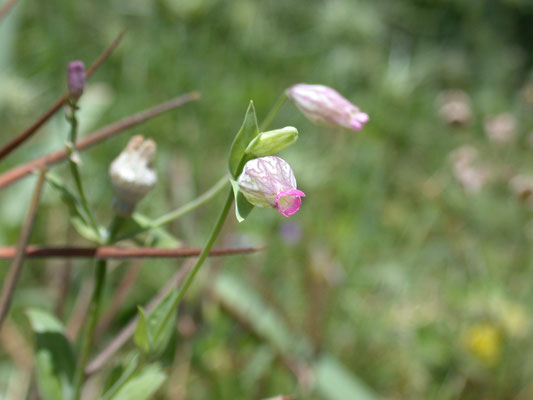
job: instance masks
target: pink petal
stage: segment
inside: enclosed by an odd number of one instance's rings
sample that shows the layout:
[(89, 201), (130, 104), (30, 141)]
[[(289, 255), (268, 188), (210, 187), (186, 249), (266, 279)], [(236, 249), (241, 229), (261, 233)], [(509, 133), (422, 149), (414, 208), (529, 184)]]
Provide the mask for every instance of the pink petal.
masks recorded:
[[(276, 204), (276, 208), (283, 216), (288, 217), (298, 211), (301, 205), (301, 197), (306, 197), (305, 193), (299, 190), (295, 189), (291, 189), (280, 192), (277, 196), (275, 200)], [(281, 205), (280, 200), (282, 200)]]

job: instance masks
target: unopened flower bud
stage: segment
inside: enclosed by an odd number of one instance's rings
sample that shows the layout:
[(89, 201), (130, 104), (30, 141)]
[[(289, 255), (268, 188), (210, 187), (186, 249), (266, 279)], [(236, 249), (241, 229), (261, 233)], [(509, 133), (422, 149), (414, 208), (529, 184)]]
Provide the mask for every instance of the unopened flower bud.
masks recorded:
[(73, 100), (78, 100), (81, 96), (84, 90), (86, 77), (85, 66), (82, 61), (71, 61), (68, 66), (68, 85), (70, 96)]
[(238, 185), (240, 190), (248, 201), (255, 206), (262, 207), (272, 207), (277, 209), (283, 216), (287, 217), (297, 212), (301, 205), (301, 197), (305, 197), (305, 193), (297, 189), (296, 181), (293, 172), (288, 163), (280, 158), (272, 156), (268, 156), (251, 160), (246, 163), (242, 173), (238, 179)]
[(296, 128), (289, 126), (284, 128), (260, 133), (248, 146), (245, 150), (246, 154), (252, 155), (256, 157), (268, 156), (276, 153), (296, 142), (298, 138), (298, 132)]
[(121, 215), (130, 215), (133, 211), (136, 205), (155, 185), (157, 181), (157, 176), (152, 164), (156, 149), (156, 145), (154, 141), (150, 139), (145, 140), (142, 136), (138, 135), (131, 138), (127, 146), (111, 164), (109, 171), (114, 192), (113, 206), (116, 212)]
[(323, 125), (336, 126), (357, 131), (361, 130), (365, 124), (369, 121), (369, 116), (365, 113), (360, 111), (358, 107), (354, 105), (332, 88), (321, 85), (297, 84), (286, 90), (286, 95), (304, 114), (310, 121)]

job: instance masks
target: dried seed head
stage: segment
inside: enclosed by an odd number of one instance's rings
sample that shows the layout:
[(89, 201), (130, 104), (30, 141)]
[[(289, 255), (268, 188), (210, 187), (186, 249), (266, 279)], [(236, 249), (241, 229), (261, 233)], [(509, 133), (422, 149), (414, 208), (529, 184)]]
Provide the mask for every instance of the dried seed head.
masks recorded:
[(130, 215), (133, 211), (136, 205), (155, 185), (157, 181), (157, 176), (152, 164), (155, 155), (156, 145), (154, 141), (150, 139), (145, 140), (142, 136), (139, 135), (132, 137), (125, 149), (111, 164), (109, 171), (115, 197), (114, 196), (113, 206), (118, 214), (125, 215)]

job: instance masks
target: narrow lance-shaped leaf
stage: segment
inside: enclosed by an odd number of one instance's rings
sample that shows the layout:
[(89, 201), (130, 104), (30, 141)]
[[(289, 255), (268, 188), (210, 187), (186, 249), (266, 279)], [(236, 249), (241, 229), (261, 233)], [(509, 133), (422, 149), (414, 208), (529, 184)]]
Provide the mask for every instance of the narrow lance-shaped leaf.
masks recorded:
[(176, 309), (176, 301), (179, 294), (175, 288), (164, 297), (148, 315), (145, 315), (143, 310), (139, 309), (140, 314), (136, 329), (134, 338), (137, 345), (140, 349), (152, 356), (156, 356), (164, 350), (170, 339), (175, 328), (177, 310)]
[(256, 115), (253, 103), (251, 100), (245, 116), (244, 122), (235, 137), (230, 150), (229, 161), (229, 169), (233, 177), (237, 178), (241, 171), (245, 160), (247, 146), (259, 135), (259, 129)]
[(108, 400), (144, 400), (151, 399), (154, 394), (163, 383), (167, 376), (161, 367), (157, 364), (151, 364), (146, 366), (141, 370), (132, 374), (131, 368), (127, 368), (125, 372), (127, 375), (127, 379), (119, 384), (121, 385), (110, 395), (106, 394), (103, 399)]
[(100, 238), (99, 233), (94, 230), (89, 222), (89, 218), (86, 213), (79, 198), (73, 193), (70, 190), (60, 178), (53, 174), (47, 173), (45, 178), (52, 188), (59, 192), (62, 200), (67, 206), (69, 210), (71, 222), (78, 233), (83, 237), (91, 241), (99, 243)]

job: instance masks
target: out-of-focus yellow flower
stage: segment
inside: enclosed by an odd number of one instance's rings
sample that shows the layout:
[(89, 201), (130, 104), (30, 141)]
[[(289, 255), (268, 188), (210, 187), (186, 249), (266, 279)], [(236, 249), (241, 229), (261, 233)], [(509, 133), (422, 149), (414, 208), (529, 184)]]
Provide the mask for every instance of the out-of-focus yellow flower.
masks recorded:
[(480, 362), (487, 366), (493, 366), (499, 361), (502, 349), (502, 337), (500, 331), (495, 325), (488, 323), (480, 323), (470, 326), (465, 336), (465, 345), (468, 351), (474, 355)]

